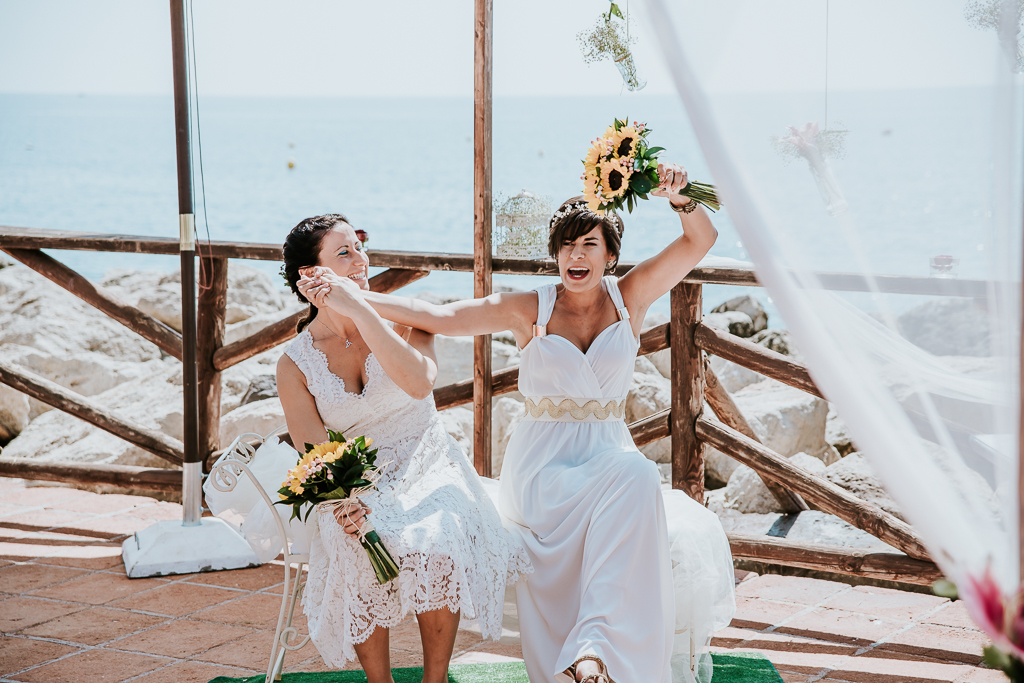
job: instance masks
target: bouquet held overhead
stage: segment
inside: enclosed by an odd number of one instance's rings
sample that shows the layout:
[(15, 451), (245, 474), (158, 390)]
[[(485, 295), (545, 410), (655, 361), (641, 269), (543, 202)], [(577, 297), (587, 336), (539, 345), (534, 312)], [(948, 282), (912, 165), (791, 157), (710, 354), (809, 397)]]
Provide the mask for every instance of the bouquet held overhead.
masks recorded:
[[(665, 148), (650, 146), (646, 138), (651, 131), (646, 124), (615, 119), (613, 125), (608, 127), (603, 136), (594, 141), (582, 162), (584, 166), (584, 196), (591, 211), (601, 214), (610, 210), (619, 210), (624, 206), (631, 212), (639, 199), (648, 200), (648, 193), (657, 189), (660, 182), (657, 157)], [(679, 193), (703, 205), (713, 211), (720, 209), (721, 204), (712, 185), (690, 181)]]

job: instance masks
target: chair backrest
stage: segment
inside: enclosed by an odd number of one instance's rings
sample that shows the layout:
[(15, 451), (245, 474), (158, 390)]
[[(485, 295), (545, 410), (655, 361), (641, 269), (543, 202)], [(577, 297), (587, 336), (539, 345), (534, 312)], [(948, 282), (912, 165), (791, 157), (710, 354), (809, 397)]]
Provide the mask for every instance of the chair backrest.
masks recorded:
[(282, 551), (287, 561), (290, 551), (291, 542), (295, 540), (291, 535), (289, 526), (283, 522), (272, 499), (248, 466), (252, 461), (263, 443), (286, 428), (283, 424), (265, 436), (253, 433), (245, 433), (237, 436), (223, 453), (212, 468), (208, 476), (208, 481), (213, 488), (223, 493), (231, 493), (238, 484), (243, 473), (249, 479), (270, 511), (283, 543)]

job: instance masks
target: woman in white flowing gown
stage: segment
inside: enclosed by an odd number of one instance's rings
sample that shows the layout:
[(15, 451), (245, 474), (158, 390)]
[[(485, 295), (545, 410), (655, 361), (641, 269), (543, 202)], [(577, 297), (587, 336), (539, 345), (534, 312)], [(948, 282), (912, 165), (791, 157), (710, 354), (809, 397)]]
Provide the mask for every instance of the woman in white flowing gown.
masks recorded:
[[(373, 438), (384, 473), (375, 491), (362, 497), (365, 507), (344, 518), (343, 513), (310, 515), (310, 562), (302, 601), (312, 640), (328, 666), (340, 667), (357, 655), (370, 683), (392, 683), (389, 656), (389, 631), (411, 611), (417, 615), (423, 642), (425, 683), (445, 683), (460, 616), (478, 620), (483, 637), (499, 639), (506, 587), (531, 570), (525, 550), (502, 526), (499, 515), (465, 454), (447, 433), (436, 412), (432, 395), (436, 371), (432, 334), (386, 323), (368, 306), (345, 315), (311, 306), (298, 335), (278, 364), (278, 390), (293, 443), (324, 443), (327, 428), (347, 435)], [(306, 267), (327, 267), (358, 289), (367, 289), (368, 260), (358, 236), (343, 215), (332, 214), (304, 220), (291, 231), (285, 244), (283, 273), (294, 291)], [(401, 570), (398, 579), (379, 585), (367, 556), (354, 535), (366, 514)], [(254, 455), (255, 469), (277, 471), (274, 492), (298, 458), (295, 449), (271, 442)], [(252, 529), (254, 541), (261, 530)]]
[(711, 662), (705, 651), (712, 631), (728, 624), (734, 609), (732, 564), (727, 540), (717, 517), (679, 491), (661, 491), (658, 469), (636, 447), (623, 420), (625, 399), (632, 380), (640, 327), (648, 306), (678, 283), (710, 249), (717, 234), (703, 208), (676, 194), (687, 182), (685, 171), (677, 165), (658, 165), (662, 186), (653, 194), (668, 197), (681, 219), (683, 235), (620, 279), (602, 276), (617, 263), (623, 222), (615, 215), (600, 216), (589, 211), (581, 196), (565, 202), (552, 218), (549, 251), (558, 262), (561, 284), (544, 286), (536, 292), (503, 294), (441, 306), (395, 297), (361, 293), (326, 271), (299, 285), (319, 303), (344, 311), (367, 299), (385, 317), (439, 334), (476, 335), (511, 329), (522, 351), (518, 388), (526, 398), (526, 415), (509, 440), (501, 473), (500, 509), (529, 552), (536, 572), (517, 586), (520, 633), (528, 673), (533, 683), (576, 680), (588, 683), (663, 683), (711, 679)]

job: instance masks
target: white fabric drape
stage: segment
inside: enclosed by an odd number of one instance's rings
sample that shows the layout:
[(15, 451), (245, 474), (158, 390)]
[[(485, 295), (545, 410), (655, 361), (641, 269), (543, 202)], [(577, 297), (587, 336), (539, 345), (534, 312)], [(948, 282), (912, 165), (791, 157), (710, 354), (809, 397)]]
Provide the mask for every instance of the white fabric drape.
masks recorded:
[[(814, 378), (847, 423), (857, 445), (947, 575), (956, 581), (989, 565), (1005, 590), (1018, 583), (1017, 480), (1021, 261), (1020, 84), (1016, 72), (1017, 0), (1000, 13), (997, 2), (975, 3), (1003, 22), (1001, 33), (981, 27), (962, 2), (913, 0), (903, 3), (851, 0), (783, 0), (779, 2), (646, 0), (647, 32), (660, 48), (727, 209), (715, 221), (731, 220)], [(930, 274), (929, 257), (959, 258), (959, 274), (949, 259), (939, 259)], [(842, 272), (851, 277), (830, 277), (822, 272)]]

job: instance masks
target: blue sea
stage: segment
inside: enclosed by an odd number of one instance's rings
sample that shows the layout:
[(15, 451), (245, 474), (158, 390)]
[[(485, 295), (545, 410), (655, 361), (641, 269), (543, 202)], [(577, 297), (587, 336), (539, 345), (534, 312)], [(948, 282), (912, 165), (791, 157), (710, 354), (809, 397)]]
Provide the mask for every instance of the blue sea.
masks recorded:
[[(201, 238), (278, 243), (302, 217), (338, 211), (370, 234), (369, 248), (471, 253), (473, 226), (473, 104), (471, 99), (311, 99), (202, 97), (199, 102), (197, 133), (194, 137), (196, 217)], [(927, 274), (927, 256), (948, 253), (961, 258), (960, 277), (985, 272), (978, 236), (991, 213), (991, 129), (975, 124), (990, 121), (986, 91), (944, 90), (836, 95), (832, 107), (846, 116), (847, 154), (833, 165), (852, 205), (857, 207), (875, 272)], [(173, 108), (170, 96), (0, 95), (0, 225), (167, 237), (178, 236)], [(625, 96), (614, 98), (497, 98), (493, 110), (493, 188), (495, 195), (512, 195), (524, 189), (550, 197), (555, 204), (581, 192), (581, 159), (591, 141), (616, 117), (647, 121), (666, 158), (686, 166), (693, 180), (712, 180), (692, 129), (677, 97)], [(805, 207), (795, 216), (809, 230), (806, 247), (812, 251), (820, 225), (822, 268), (851, 270), (843, 255), (830, 253), (828, 219), (804, 162), (783, 163), (771, 149), (768, 130), (784, 134), (786, 123), (799, 123), (792, 99), (762, 96), (756, 109), (741, 105), (727, 127), (751, 178), (772, 176), (760, 189), (779, 192), (767, 203)], [(657, 198), (627, 216), (622, 258), (635, 261), (652, 255), (680, 233), (678, 218)], [(174, 269), (176, 257), (68, 251), (53, 254), (92, 279), (113, 268)], [(435, 273), (407, 288), (471, 296), (471, 274)], [(746, 253), (725, 209), (714, 217), (720, 236), (712, 254), (744, 260)], [(714, 285), (705, 289), (705, 308), (748, 290)], [(495, 282), (529, 289), (541, 283), (538, 278), (495, 276)], [(276, 275), (276, 263), (247, 262)], [(652, 308), (667, 313), (667, 299)], [(774, 311), (764, 291), (757, 296)], [(773, 328), (784, 323), (773, 315)]]

